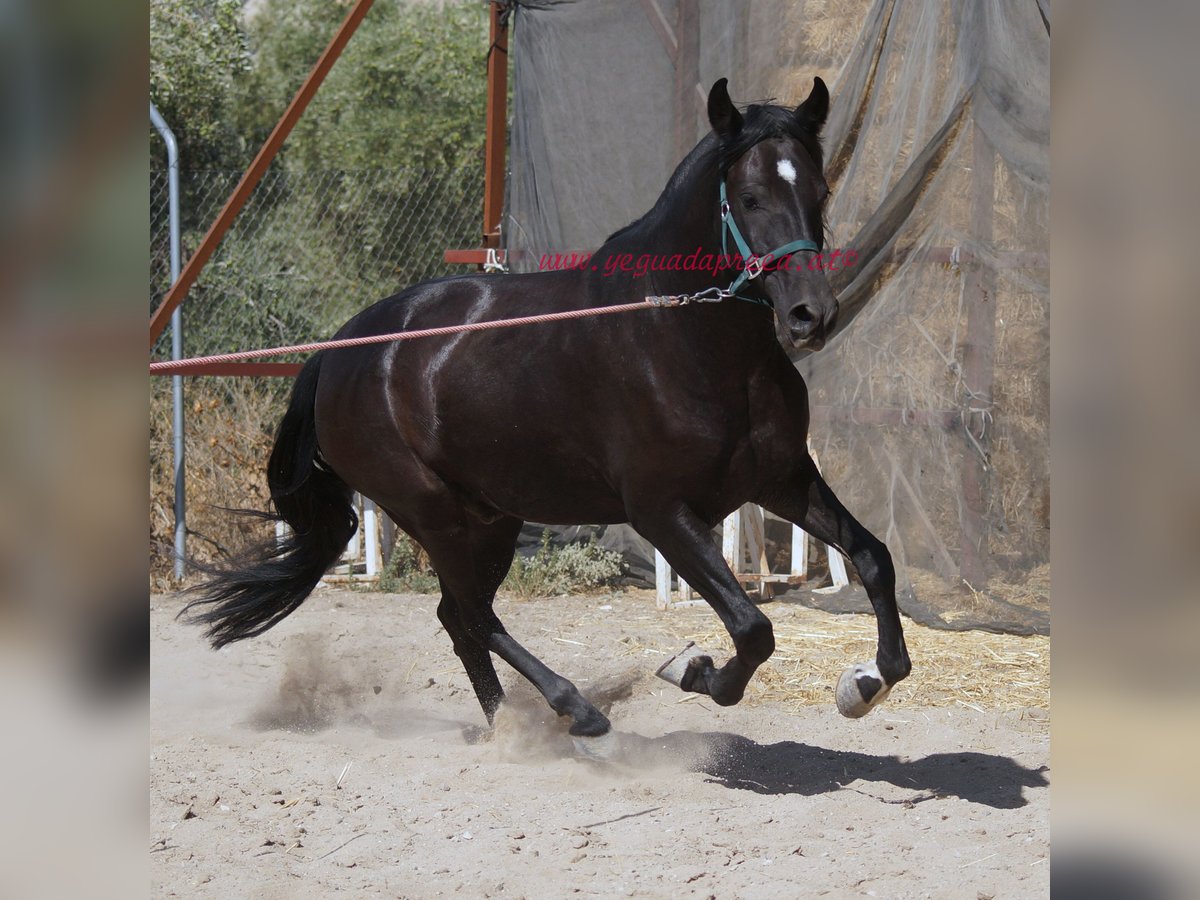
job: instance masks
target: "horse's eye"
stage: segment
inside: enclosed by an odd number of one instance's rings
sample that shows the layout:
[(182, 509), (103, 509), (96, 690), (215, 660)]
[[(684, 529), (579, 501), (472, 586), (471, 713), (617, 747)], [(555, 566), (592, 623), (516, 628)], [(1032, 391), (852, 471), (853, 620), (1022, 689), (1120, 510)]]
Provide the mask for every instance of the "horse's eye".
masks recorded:
[(744, 193), (741, 198), (745, 209), (750, 210), (754, 210), (759, 208), (759, 205), (753, 196)]

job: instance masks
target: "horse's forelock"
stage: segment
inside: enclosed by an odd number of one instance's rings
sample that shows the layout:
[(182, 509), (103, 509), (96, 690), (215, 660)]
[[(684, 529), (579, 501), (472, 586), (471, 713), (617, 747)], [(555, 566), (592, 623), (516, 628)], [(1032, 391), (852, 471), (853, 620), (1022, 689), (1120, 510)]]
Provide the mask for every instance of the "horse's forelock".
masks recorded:
[(792, 110), (768, 102), (761, 104), (752, 104), (745, 110), (743, 127), (736, 135), (722, 143), (719, 152), (718, 163), (721, 174), (725, 175), (733, 164), (756, 144), (772, 138), (789, 137), (798, 141), (808, 152), (819, 169), (823, 169), (823, 152), (818, 134), (804, 126), (797, 118)]

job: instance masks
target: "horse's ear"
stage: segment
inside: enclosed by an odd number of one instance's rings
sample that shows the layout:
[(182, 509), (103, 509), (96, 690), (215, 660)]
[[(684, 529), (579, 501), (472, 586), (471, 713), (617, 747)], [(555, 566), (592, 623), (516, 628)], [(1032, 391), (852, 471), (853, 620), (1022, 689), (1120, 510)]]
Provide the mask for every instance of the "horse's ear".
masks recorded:
[(802, 125), (815, 133), (819, 133), (825, 122), (828, 114), (830, 97), (827, 86), (820, 77), (814, 77), (813, 88), (808, 97), (796, 108), (794, 115)]
[(710, 91), (707, 102), (707, 110), (710, 123), (713, 129), (720, 138), (727, 139), (735, 135), (741, 130), (743, 123), (743, 118), (739, 111), (734, 107), (727, 90), (727, 78), (722, 78), (715, 82)]

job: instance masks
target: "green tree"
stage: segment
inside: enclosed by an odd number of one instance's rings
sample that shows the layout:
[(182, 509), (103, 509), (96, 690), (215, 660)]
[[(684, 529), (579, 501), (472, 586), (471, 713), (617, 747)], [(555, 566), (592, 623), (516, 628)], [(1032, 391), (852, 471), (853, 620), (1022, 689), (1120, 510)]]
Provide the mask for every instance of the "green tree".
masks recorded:
[[(484, 128), (487, 8), (477, 0), (450, 0), (440, 6), (406, 0), (377, 0), (285, 143), (279, 157), (192, 292), (188, 307), (187, 348), (191, 353), (322, 336), (364, 305), (423, 279), (445, 273), (441, 250), (477, 241)], [(152, 95), (180, 140), (184, 173), (184, 245), (194, 247), (228, 190), (217, 177), (188, 178), (200, 168), (241, 170), (263, 141), (346, 15), (347, 0), (269, 0), (244, 8), (235, 0), (153, 0), (151, 23)]]
[[(246, 156), (246, 143), (239, 129), (236, 113), (241, 83), (248, 77), (252, 64), (248, 38), (242, 24), (241, 4), (236, 0), (150, 0), (150, 96), (174, 132), (180, 147), (181, 164), (188, 169), (241, 167)], [(163, 159), (163, 147), (152, 131), (152, 159)]]
[[(485, 4), (460, 0), (437, 6), (400, 0), (377, 0), (288, 140), (284, 153), (289, 167), (315, 169), (405, 168), (409, 170), (452, 169), (481, 158), (484, 131), (487, 13)], [(345, 5), (335, 0), (267, 0), (247, 24), (256, 60), (243, 101), (248, 105), (244, 120), (263, 135), (306, 75), (345, 14)]]

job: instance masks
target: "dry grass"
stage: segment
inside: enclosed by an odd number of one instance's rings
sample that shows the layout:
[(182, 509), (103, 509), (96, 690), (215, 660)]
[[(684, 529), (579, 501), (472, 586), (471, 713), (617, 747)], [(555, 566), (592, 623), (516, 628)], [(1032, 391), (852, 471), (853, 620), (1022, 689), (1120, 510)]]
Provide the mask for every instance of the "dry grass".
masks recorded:
[[(905, 635), (914, 667), (913, 675), (894, 689), (888, 703), (932, 707), (965, 707), (995, 711), (1050, 709), (1050, 638), (1041, 636), (1026, 637), (978, 632), (947, 632), (904, 621)], [(833, 703), (833, 685), (846, 666), (874, 658), (876, 634), (875, 619), (868, 615), (833, 615), (794, 604), (774, 603), (762, 607), (774, 624), (777, 650), (771, 660), (759, 670), (747, 691), (746, 702), (794, 704), (801, 706)], [(674, 609), (660, 615), (663, 627), (721, 657), (732, 652), (731, 640), (707, 607)], [(654, 601), (646, 591), (648, 604)]]
[[(267, 534), (268, 527), (258, 520), (235, 515), (222, 507), (266, 510), (270, 501), (264, 473), (276, 423), (284, 410), (283, 386), (277, 379), (201, 378), (188, 380), (185, 387), (188, 520), (188, 554), (193, 558), (206, 563)], [(180, 587), (172, 577), (173, 491), (170, 380), (155, 378), (150, 401), (150, 516), (151, 536), (150, 589), (162, 592)]]

